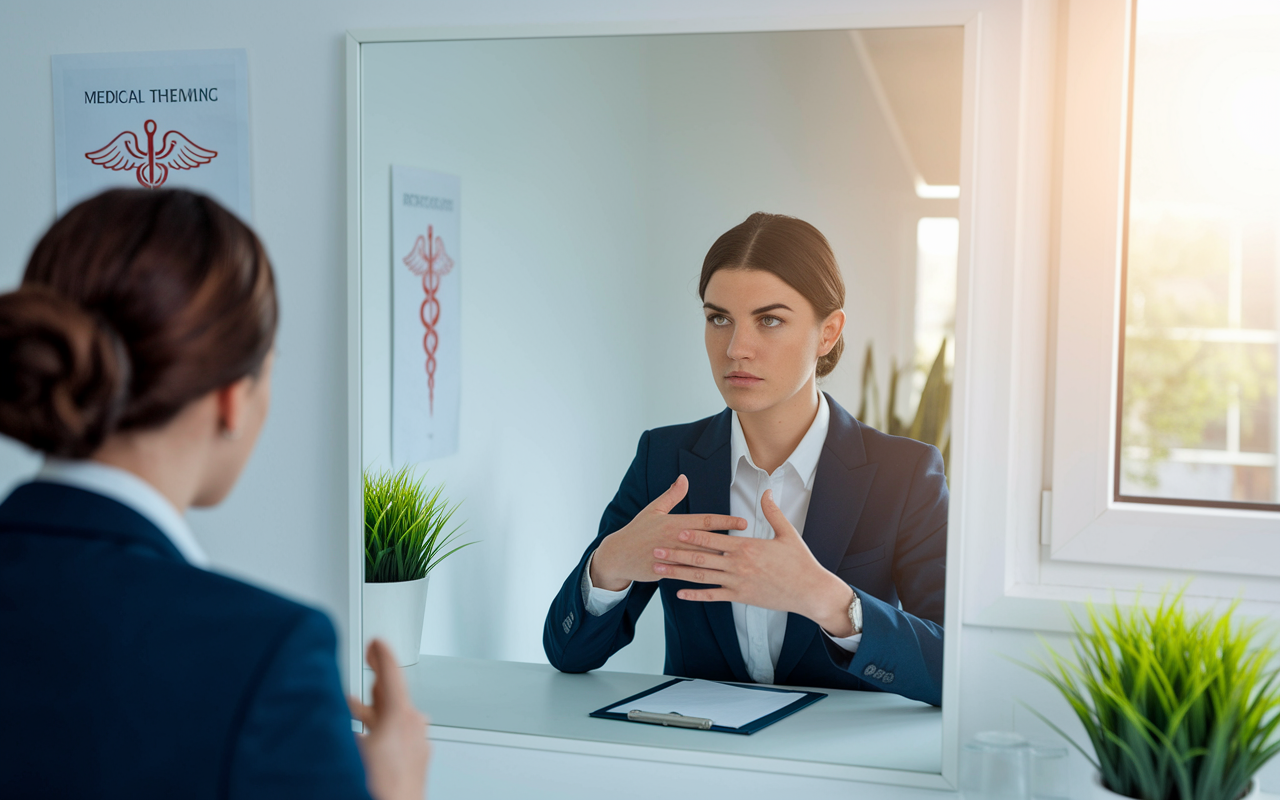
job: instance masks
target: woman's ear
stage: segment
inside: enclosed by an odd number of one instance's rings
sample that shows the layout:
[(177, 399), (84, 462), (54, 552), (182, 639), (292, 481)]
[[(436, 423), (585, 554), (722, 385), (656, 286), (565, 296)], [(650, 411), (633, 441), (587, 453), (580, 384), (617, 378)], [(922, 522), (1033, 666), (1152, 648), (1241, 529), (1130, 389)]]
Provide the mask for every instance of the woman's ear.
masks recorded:
[(219, 429), (220, 434), (227, 439), (237, 439), (244, 425), (249, 393), (254, 379), (250, 376), (246, 376), (216, 391)]
[(846, 322), (845, 312), (841, 309), (837, 309), (828, 316), (823, 322), (820, 329), (821, 339), (819, 353), (819, 357), (827, 355), (839, 340)]

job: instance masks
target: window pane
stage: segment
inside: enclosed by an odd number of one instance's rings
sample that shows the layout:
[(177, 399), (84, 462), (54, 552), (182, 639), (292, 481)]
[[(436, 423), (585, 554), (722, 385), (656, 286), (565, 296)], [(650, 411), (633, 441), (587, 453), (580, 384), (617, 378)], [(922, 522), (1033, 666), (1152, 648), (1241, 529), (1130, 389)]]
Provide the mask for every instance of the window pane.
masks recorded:
[(1277, 366), (1280, 246), (1280, 8), (1274, 2), (1180, 2), (1176, 0), (1138, 0), (1128, 197), (1117, 494), (1122, 500), (1268, 504), (1280, 502), (1277, 486)]
[[(914, 321), (915, 365), (921, 383), (936, 358), (944, 340), (950, 344), (954, 337), (954, 330), (959, 242), (959, 219), (952, 217), (925, 217), (917, 222), (916, 299)], [(948, 365), (952, 355), (948, 352)]]

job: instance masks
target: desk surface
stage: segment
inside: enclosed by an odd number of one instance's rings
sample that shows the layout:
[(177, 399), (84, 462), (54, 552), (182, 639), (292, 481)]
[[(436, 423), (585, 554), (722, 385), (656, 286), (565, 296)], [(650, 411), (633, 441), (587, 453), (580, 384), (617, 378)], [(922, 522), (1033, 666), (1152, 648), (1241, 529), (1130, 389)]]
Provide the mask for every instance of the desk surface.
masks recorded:
[(819, 689), (830, 696), (750, 736), (672, 728), (588, 717), (588, 713), (671, 679), (665, 676), (602, 671), (583, 674), (564, 674), (545, 664), (494, 661), (423, 655), (419, 663), (405, 670), (415, 704), (431, 717), (432, 726), (654, 748), (818, 763), (938, 774), (941, 770), (942, 716), (939, 709), (892, 694)]

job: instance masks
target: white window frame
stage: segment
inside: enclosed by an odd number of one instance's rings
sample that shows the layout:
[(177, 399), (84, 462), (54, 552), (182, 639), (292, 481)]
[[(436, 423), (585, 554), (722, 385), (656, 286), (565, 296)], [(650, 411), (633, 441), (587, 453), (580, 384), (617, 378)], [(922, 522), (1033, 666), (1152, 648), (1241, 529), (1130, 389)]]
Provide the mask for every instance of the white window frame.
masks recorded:
[(975, 357), (970, 378), (979, 386), (1005, 384), (1007, 395), (985, 395), (958, 423), (995, 434), (994, 418), (1004, 419), (1003, 437), (970, 437), (970, 477), (958, 516), (965, 517), (963, 619), (965, 625), (1069, 632), (1068, 611), (1080, 612), (1082, 601), (1130, 603), (1184, 587), (1192, 607), (1239, 599), (1245, 615), (1271, 616), (1280, 608), (1280, 513), (1113, 501), (1117, 407), (1119, 297), (1123, 235), (1132, 0), (1061, 0), (1023, 5), (1019, 135), (1016, 151), (1017, 204), (1012, 222), (1012, 259), (1008, 267), (974, 267), (974, 284), (964, 287), (974, 343), (1007, 336), (1005, 370)]
[(1274, 577), (1280, 574), (1280, 513), (1182, 505), (1121, 502), (1114, 500), (1121, 267), (1124, 216), (1130, 49), (1132, 45), (1130, 2), (1073, 3), (1068, 32), (1064, 114), (1058, 321), (1053, 436), (1053, 491), (1047, 564), (1050, 577), (1057, 562), (1079, 562)]

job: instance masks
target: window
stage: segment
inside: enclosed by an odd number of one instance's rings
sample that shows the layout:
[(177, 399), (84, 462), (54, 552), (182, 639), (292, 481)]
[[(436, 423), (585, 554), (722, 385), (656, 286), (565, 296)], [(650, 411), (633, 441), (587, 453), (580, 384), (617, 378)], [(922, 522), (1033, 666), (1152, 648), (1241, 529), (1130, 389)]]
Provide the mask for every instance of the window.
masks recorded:
[(1127, 502), (1280, 509), (1277, 426), (1278, 267), (1280, 258), (1280, 12), (1271, 4), (1240, 2), (1190, 3), (1138, 0), (1134, 24), (1128, 181), (1122, 287), (1117, 452), (1115, 499)]
[[(958, 255), (959, 247), (959, 219), (954, 217), (924, 217), (917, 222), (916, 294), (914, 320), (915, 365), (918, 385), (916, 389), (917, 395), (944, 341), (950, 346), (954, 339)], [(950, 369), (952, 356), (948, 351), (946, 362)]]
[[(1181, 573), (1280, 577), (1280, 519), (1277, 492), (1277, 279), (1280, 221), (1280, 10), (1275, 3), (1240, 0), (1209, 3), (1155, 0), (1100, 0), (1068, 5), (1063, 63), (1054, 364), (1048, 498), (1040, 543), (1048, 546), (1017, 579), (1042, 585), (1128, 587), (1176, 582)], [(1229, 596), (1240, 588), (1234, 578), (1218, 582)], [(1097, 565), (1141, 568), (1147, 572), (1100, 570)]]

